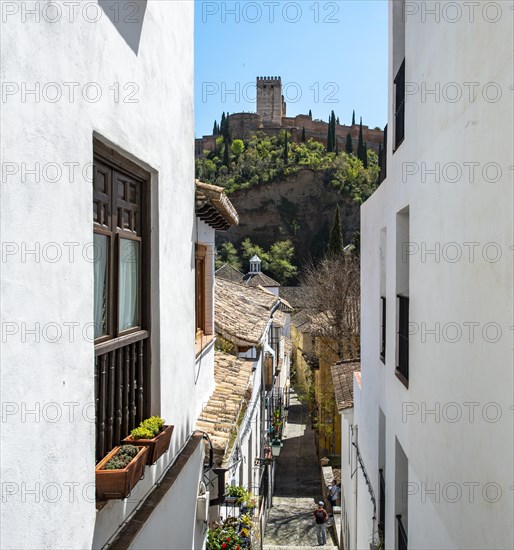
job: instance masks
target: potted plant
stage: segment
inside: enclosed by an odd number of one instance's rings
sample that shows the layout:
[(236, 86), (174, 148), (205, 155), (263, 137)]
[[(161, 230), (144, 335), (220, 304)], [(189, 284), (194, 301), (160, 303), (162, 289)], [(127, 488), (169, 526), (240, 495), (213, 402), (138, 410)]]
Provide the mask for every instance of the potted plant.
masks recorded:
[(133, 488), (142, 477), (147, 458), (148, 447), (141, 445), (124, 445), (116, 447), (111, 451), (99, 462), (95, 469), (96, 487), (96, 496), (97, 500), (123, 499), (128, 497)]
[(160, 457), (168, 450), (174, 426), (165, 424), (163, 419), (156, 415), (141, 422), (139, 427), (132, 430), (130, 435), (123, 440), (123, 443), (127, 443), (148, 446), (147, 465), (155, 464)]

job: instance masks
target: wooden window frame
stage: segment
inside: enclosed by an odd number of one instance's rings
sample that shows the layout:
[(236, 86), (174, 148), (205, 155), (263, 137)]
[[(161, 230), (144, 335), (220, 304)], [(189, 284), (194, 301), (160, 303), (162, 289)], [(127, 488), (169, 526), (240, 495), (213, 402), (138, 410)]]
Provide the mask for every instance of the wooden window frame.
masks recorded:
[[(101, 166), (107, 169), (109, 195), (95, 189), (93, 181), (93, 205), (100, 217), (93, 225), (93, 233), (109, 237), (108, 279), (109, 285), (107, 334), (94, 339), (95, 362), (96, 458), (100, 459), (145, 418), (149, 417), (151, 412), (151, 349), (150, 342), (151, 320), (151, 174), (101, 142), (93, 139), (94, 178), (97, 174), (96, 169)], [(138, 291), (138, 325), (125, 330), (119, 330), (119, 269), (121, 238), (139, 242)], [(136, 190), (137, 195), (132, 210), (129, 198), (124, 208), (129, 211), (129, 230), (118, 226), (117, 213), (119, 181), (115, 181), (114, 173), (121, 174), (139, 185)], [(131, 190), (126, 188), (126, 196)], [(107, 222), (103, 226), (99, 222)]]
[(206, 324), (207, 320), (206, 309), (206, 274), (207, 246), (196, 242), (195, 249), (195, 338), (198, 339), (202, 337), (206, 334)]

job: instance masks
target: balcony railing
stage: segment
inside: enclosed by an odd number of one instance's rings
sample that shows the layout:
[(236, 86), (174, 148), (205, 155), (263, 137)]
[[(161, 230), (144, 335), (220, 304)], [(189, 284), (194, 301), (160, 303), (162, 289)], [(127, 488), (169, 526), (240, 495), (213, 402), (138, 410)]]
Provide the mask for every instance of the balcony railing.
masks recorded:
[(405, 136), (405, 59), (404, 59), (398, 71), (394, 80), (395, 88), (395, 122), (394, 137), (395, 151), (403, 141)]
[(397, 372), (404, 382), (407, 386), (409, 378), (409, 298), (404, 296), (398, 295), (398, 310), (399, 314), (398, 333), (398, 353)]
[(408, 550), (408, 537), (402, 522), (402, 515), (396, 515), (397, 522), (397, 526), (398, 546), (398, 550)]
[(148, 368), (145, 349), (145, 344), (149, 334), (145, 330), (120, 341), (113, 341), (98, 345), (95, 350), (95, 397), (96, 419), (96, 461), (100, 460), (138, 425), (147, 415), (145, 393), (148, 383)]
[(378, 528), (381, 534), (383, 540), (385, 537), (385, 480), (384, 473), (383, 469), (379, 469), (379, 517)]

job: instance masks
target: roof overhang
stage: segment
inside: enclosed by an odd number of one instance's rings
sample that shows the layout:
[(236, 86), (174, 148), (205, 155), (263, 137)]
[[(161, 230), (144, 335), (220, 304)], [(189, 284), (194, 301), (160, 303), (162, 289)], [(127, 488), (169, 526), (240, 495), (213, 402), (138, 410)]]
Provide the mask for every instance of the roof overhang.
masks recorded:
[(195, 203), (196, 215), (203, 221), (216, 230), (224, 231), (239, 223), (239, 218), (236, 210), (226, 195), (224, 189), (220, 187), (212, 185), (196, 180), (195, 185)]

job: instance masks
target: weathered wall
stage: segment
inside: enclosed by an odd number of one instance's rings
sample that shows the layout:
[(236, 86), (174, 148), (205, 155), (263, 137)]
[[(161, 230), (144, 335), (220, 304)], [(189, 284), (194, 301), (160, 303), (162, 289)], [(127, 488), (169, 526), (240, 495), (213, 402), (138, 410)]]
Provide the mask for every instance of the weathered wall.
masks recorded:
[(343, 196), (330, 185), (323, 183), (321, 173), (306, 169), (282, 181), (275, 181), (271, 184), (255, 186), (247, 190), (234, 192), (230, 198), (238, 212), (241, 221), (239, 226), (233, 228), (221, 237), (237, 244), (247, 237), (261, 246), (268, 247), (278, 240), (293, 239), (297, 258), (306, 261), (323, 253), (328, 242), (328, 236), (334, 219), (336, 204), (340, 205), (344, 242), (349, 243), (359, 226), (359, 208), (358, 204)]

